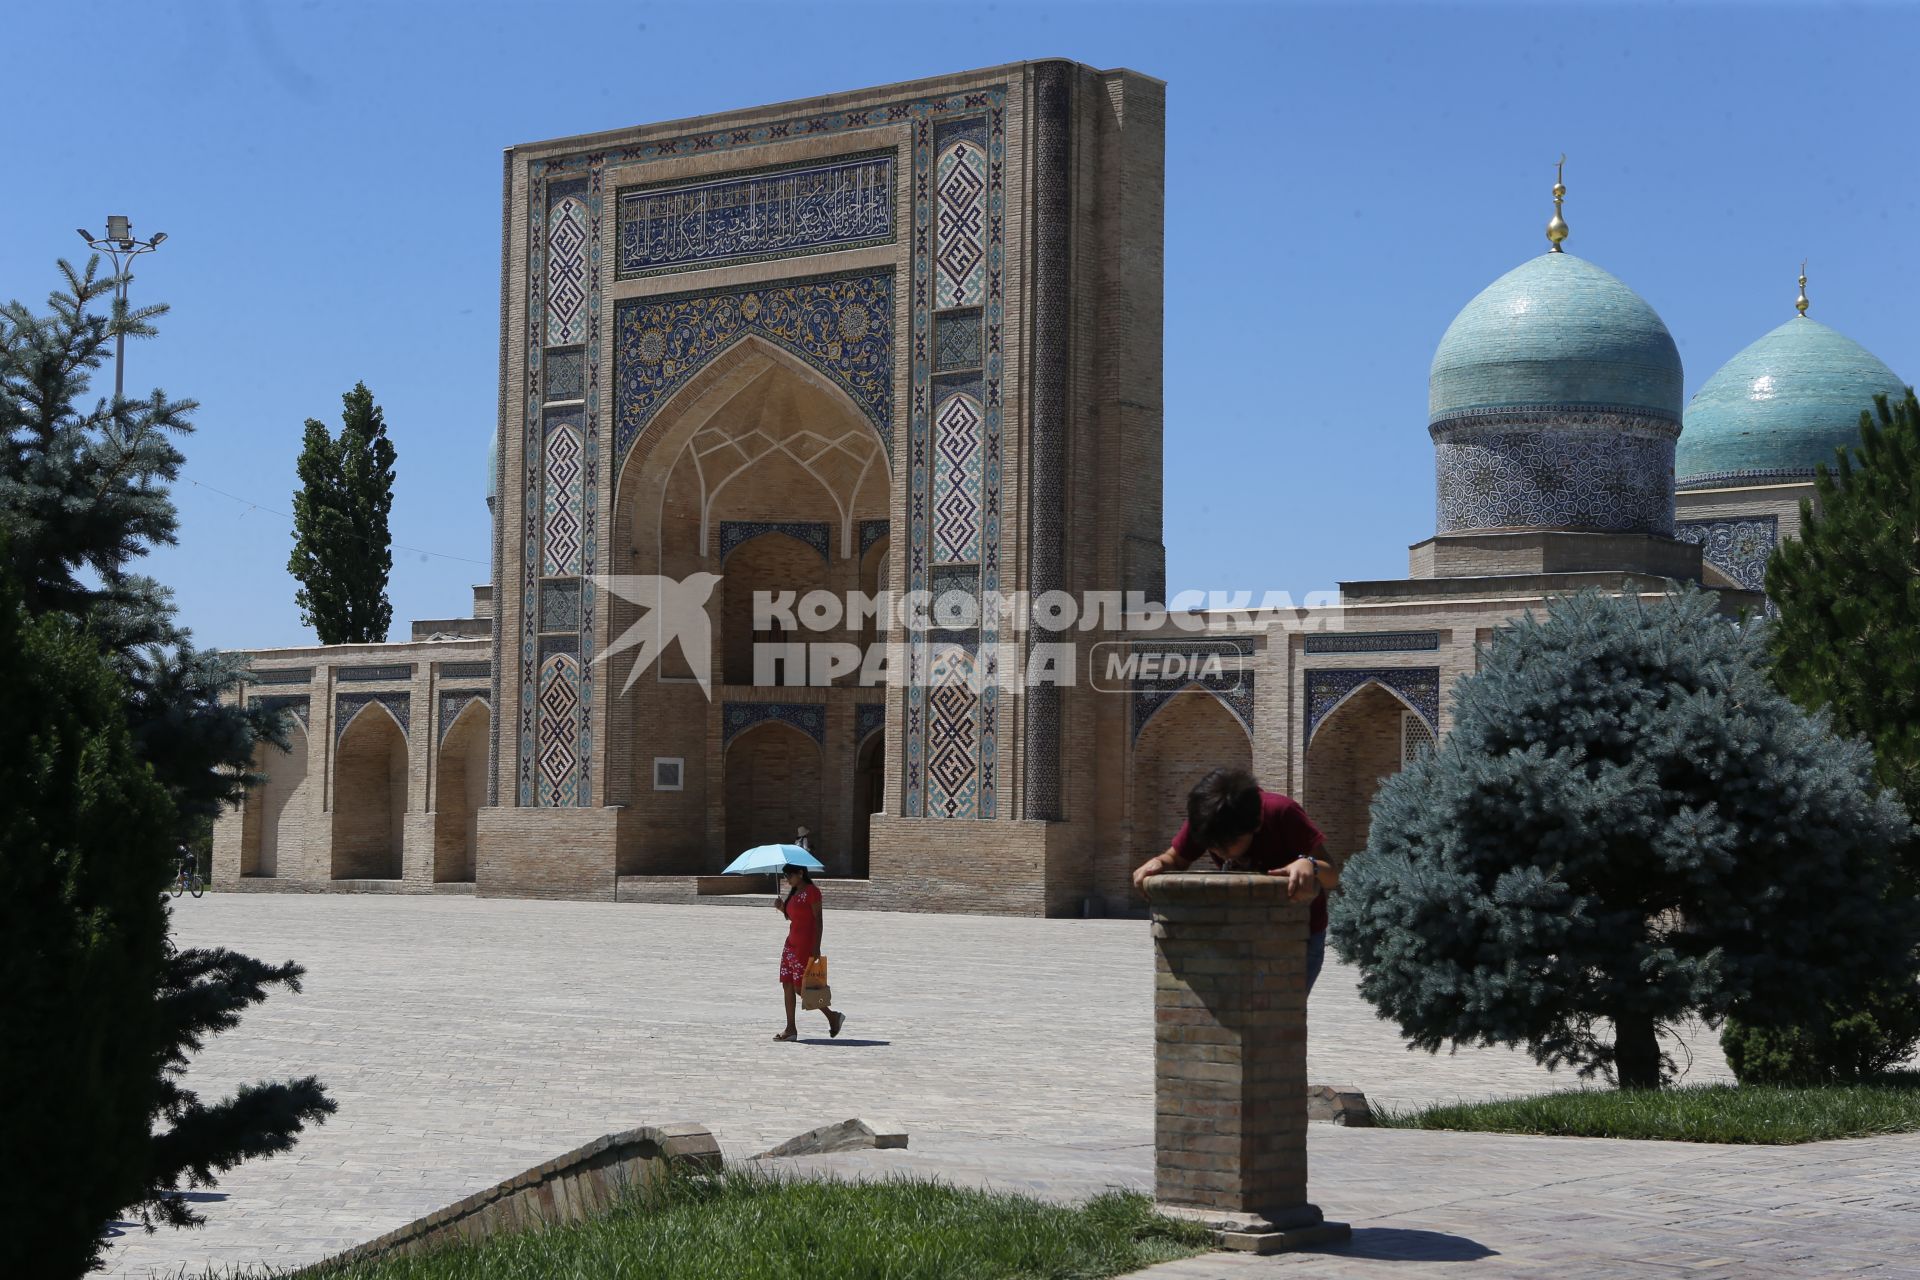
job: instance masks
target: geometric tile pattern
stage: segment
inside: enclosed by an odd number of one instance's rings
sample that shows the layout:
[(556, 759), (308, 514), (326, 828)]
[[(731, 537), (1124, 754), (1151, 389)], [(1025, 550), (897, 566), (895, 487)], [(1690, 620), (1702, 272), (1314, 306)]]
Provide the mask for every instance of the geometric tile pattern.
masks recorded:
[(979, 562), (982, 491), (983, 443), (980, 436), (984, 415), (978, 400), (964, 393), (954, 393), (943, 399), (935, 415), (934, 562)]
[(1769, 515), (1723, 519), (1679, 521), (1674, 532), (1676, 539), (1701, 546), (1703, 560), (1724, 572), (1740, 586), (1752, 591), (1764, 591), (1767, 564), (1778, 542), (1777, 517)]
[(1330, 633), (1310, 635), (1305, 640), (1304, 651), (1309, 654), (1371, 652), (1432, 651), (1440, 648), (1440, 633), (1436, 631), (1416, 631), (1412, 632)]
[(1311, 670), (1306, 673), (1307, 712), (1304, 738), (1310, 744), (1316, 729), (1338, 705), (1354, 692), (1369, 683), (1377, 683), (1399, 696), (1437, 735), (1440, 677), (1439, 668), (1396, 668), (1350, 669), (1335, 668)]
[(543, 806), (570, 807), (579, 803), (578, 742), (581, 726), (580, 661), (575, 655), (562, 653), (551, 656), (541, 666), (538, 703), (538, 803)]
[(751, 539), (768, 534), (784, 534), (804, 543), (817, 551), (823, 560), (830, 560), (830, 526), (823, 522), (780, 521), (776, 522), (744, 521), (721, 521), (719, 531), (719, 558), (723, 563), (732, 551)]
[(582, 586), (578, 579), (543, 581), (540, 591), (540, 629), (544, 632), (577, 632), (580, 626)]
[(363, 682), (409, 680), (414, 672), (411, 664), (389, 664), (385, 665), (335, 668), (335, 679), (341, 682)]
[(884, 703), (856, 703), (855, 714), (854, 742), (857, 748), (869, 735), (884, 728), (885, 708)]
[[(944, 565), (969, 574), (968, 593), (977, 602), (998, 598), (1000, 541), (1005, 130), (1004, 90), (972, 94), (965, 114), (917, 118), (913, 125), (912, 344), (907, 473), (907, 591), (939, 590)], [(902, 758), (903, 810), (907, 816), (994, 818), (998, 809), (998, 617), (981, 617), (976, 628), (920, 631), (910, 645)], [(951, 327), (946, 343), (939, 336), (949, 308), (979, 308), (979, 338)], [(969, 357), (976, 371), (935, 378)]]
[(290, 712), (305, 729), (309, 725), (309, 696), (304, 694), (296, 695), (276, 695), (252, 696), (248, 698), (249, 709)]
[(960, 645), (948, 644), (935, 649), (929, 673), (928, 707), (931, 720), (928, 737), (927, 816), (958, 819), (979, 817), (978, 737), (981, 700), (972, 687), (977, 670), (973, 655)]
[(487, 691), (480, 690), (441, 691), (439, 698), (438, 739), (443, 744), (450, 729), (469, 703), (479, 701), (484, 707), (489, 705)]
[(492, 663), (488, 661), (475, 662), (443, 663), (437, 669), (442, 679), (489, 678), (492, 673)]
[(252, 684), (282, 684), (307, 683), (311, 681), (315, 669), (311, 667), (303, 668), (286, 668), (254, 671), (247, 673), (246, 678)]
[(745, 730), (769, 721), (785, 723), (805, 733), (819, 743), (824, 744), (826, 721), (826, 708), (824, 704), (730, 702), (723, 705), (723, 747)]
[[(859, 551), (862, 558), (875, 543), (888, 537), (889, 529), (889, 521), (885, 518), (864, 519), (859, 522)], [(882, 589), (886, 586), (883, 582)]]
[(550, 576), (573, 575), (581, 573), (583, 446), (575, 414), (556, 418), (547, 434), (545, 455), (543, 573)]
[(1421, 716), (1409, 712), (1402, 715), (1402, 751), (1401, 760), (1403, 768), (1410, 763), (1421, 753), (1433, 750), (1436, 745), (1434, 731)]
[(571, 345), (584, 341), (587, 297), (588, 255), (587, 207), (581, 200), (570, 196), (555, 202), (548, 219), (547, 344), (551, 346)]
[(334, 713), (334, 728), (336, 745), (354, 718), (368, 707), (376, 703), (393, 716), (404, 734), (410, 733), (410, 694), (402, 692), (381, 692), (383, 693), (336, 694)]
[(623, 457), (656, 411), (717, 354), (751, 333), (793, 354), (843, 389), (873, 422), (885, 442), (890, 440), (893, 397), (893, 274), (889, 271), (779, 282), (744, 289), (622, 301), (615, 306), (616, 457)]
[(982, 363), (981, 313), (978, 308), (939, 314), (935, 321), (935, 345), (934, 368), (936, 373), (965, 369), (978, 369)]
[(546, 399), (549, 403), (580, 400), (584, 395), (585, 384), (584, 351), (578, 348), (548, 352), (546, 358)]
[(938, 227), (935, 260), (937, 308), (977, 306), (984, 300), (987, 250), (986, 239), (988, 164), (985, 149), (974, 141), (964, 139), (947, 146), (938, 160), (936, 181), (938, 192)]
[(1555, 412), (1551, 419), (1533, 412), (1458, 417), (1434, 424), (1438, 532), (1523, 528), (1581, 529), (1672, 534), (1676, 426), (1653, 416), (1596, 410), (1585, 412)]
[(622, 279), (727, 262), (742, 263), (886, 243), (894, 240), (894, 151), (828, 161), (807, 161), (752, 173), (733, 173), (720, 178), (620, 190), (618, 198), (618, 274)]

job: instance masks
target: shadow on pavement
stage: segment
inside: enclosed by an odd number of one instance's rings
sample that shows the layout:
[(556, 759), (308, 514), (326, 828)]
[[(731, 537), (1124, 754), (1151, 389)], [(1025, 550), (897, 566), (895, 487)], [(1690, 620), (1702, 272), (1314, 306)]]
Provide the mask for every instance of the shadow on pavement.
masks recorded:
[(812, 1046), (829, 1047), (878, 1047), (890, 1045), (891, 1041), (881, 1040), (859, 1039), (844, 1038), (836, 1040), (824, 1038), (802, 1038), (799, 1043)]
[(1437, 1231), (1397, 1228), (1354, 1228), (1350, 1243), (1324, 1250), (1346, 1256), (1385, 1261), (1472, 1261), (1497, 1256), (1497, 1252), (1468, 1238)]

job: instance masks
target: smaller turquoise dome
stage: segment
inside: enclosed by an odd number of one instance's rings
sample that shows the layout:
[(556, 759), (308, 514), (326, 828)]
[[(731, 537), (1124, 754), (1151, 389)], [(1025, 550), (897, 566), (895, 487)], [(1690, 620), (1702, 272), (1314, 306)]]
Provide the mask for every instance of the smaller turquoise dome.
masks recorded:
[(1703, 385), (1687, 408), (1676, 454), (1678, 488), (1721, 488), (1810, 477), (1817, 463), (1832, 463), (1837, 447), (1857, 443), (1860, 413), (1871, 409), (1875, 394), (1903, 397), (1905, 386), (1893, 371), (1859, 344), (1822, 323), (1800, 316), (1785, 322), (1735, 355)]
[(1680, 420), (1683, 389), (1682, 361), (1670, 333), (1653, 308), (1613, 275), (1572, 254), (1545, 252), (1491, 283), (1456, 316), (1439, 343), (1430, 374), (1430, 424), (1463, 415), (1527, 409), (1606, 409)]

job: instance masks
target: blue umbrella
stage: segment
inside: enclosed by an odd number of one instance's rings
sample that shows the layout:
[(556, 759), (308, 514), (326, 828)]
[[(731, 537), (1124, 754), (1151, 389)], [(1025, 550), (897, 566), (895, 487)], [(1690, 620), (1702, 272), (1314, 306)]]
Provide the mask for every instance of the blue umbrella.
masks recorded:
[(824, 871), (824, 865), (803, 848), (790, 844), (768, 844), (749, 849), (738, 857), (724, 870), (723, 874), (737, 875), (775, 873), (789, 865)]

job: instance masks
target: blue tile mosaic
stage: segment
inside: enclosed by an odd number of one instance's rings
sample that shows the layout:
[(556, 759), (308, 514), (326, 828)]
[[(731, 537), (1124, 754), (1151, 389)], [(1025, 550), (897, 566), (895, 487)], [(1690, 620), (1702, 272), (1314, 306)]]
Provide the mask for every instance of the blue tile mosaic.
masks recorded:
[(449, 690), (440, 692), (439, 700), (438, 741), (444, 743), (449, 731), (469, 703), (476, 701), (490, 707), (487, 691), (478, 690)]
[(776, 721), (788, 724), (811, 737), (818, 743), (824, 744), (826, 713), (825, 704), (745, 702), (723, 703), (723, 746), (729, 743), (742, 732), (766, 721)]
[(1677, 539), (1702, 546), (1702, 560), (1719, 569), (1742, 588), (1764, 592), (1767, 565), (1778, 542), (1778, 522), (1775, 516), (1750, 516), (1728, 519), (1679, 521), (1674, 534)]
[(823, 522), (782, 521), (778, 522), (721, 521), (718, 531), (718, 555), (723, 564), (733, 551), (748, 541), (767, 534), (784, 534), (804, 543), (819, 553), (823, 560), (830, 560), (830, 526)]
[(862, 703), (855, 706), (855, 716), (854, 742), (856, 747), (865, 742), (870, 734), (883, 730), (885, 717), (885, 705), (881, 703)]
[(643, 277), (668, 271), (756, 261), (889, 243), (894, 240), (895, 158), (892, 150), (827, 161), (811, 161), (699, 181), (623, 188), (618, 193), (618, 273), (621, 278)]
[(889, 536), (889, 521), (883, 517), (876, 519), (864, 519), (859, 522), (859, 548), (862, 558), (878, 542)]
[(893, 396), (893, 276), (885, 272), (834, 276), (806, 281), (787, 281), (736, 291), (626, 300), (615, 306), (615, 427), (617, 456), (623, 457), (655, 412), (715, 355), (746, 335), (755, 334), (796, 356), (840, 386), (869, 417), (890, 449)]
[(364, 682), (406, 680), (411, 678), (413, 671), (412, 664), (388, 664), (367, 666), (341, 667), (335, 670), (335, 679), (340, 682)]
[(1307, 671), (1305, 678), (1307, 709), (1304, 737), (1309, 746), (1318, 727), (1345, 698), (1368, 683), (1378, 683), (1396, 694), (1417, 713), (1437, 736), (1440, 689), (1439, 668), (1409, 668), (1391, 667), (1366, 669), (1330, 668)]
[(376, 704), (385, 709), (398, 723), (403, 733), (410, 733), (410, 694), (402, 692), (382, 692), (378, 693), (336, 694), (334, 711), (334, 731), (336, 745), (354, 718)]
[(1304, 641), (1304, 652), (1311, 654), (1368, 652), (1421, 651), (1439, 650), (1441, 637), (1439, 631), (1416, 631), (1412, 632), (1333, 633), (1309, 635)]
[(1476, 415), (1435, 423), (1436, 525), (1438, 533), (1521, 528), (1575, 529), (1672, 534), (1674, 427), (1656, 418), (1590, 411), (1563, 411), (1544, 408), (1498, 415)]
[(309, 696), (305, 694), (293, 695), (262, 695), (249, 697), (248, 704), (250, 708), (291, 713), (304, 729), (309, 726), (310, 703)]

